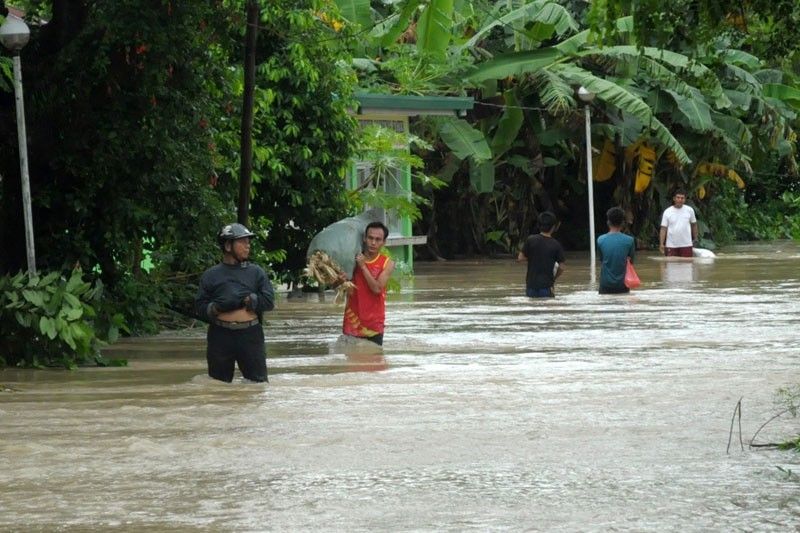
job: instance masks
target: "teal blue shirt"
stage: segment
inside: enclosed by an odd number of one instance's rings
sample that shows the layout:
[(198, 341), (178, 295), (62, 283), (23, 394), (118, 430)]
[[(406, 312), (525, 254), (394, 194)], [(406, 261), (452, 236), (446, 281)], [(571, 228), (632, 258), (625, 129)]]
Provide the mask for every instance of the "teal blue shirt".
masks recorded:
[(597, 248), (601, 258), (600, 289), (621, 289), (625, 287), (624, 282), (626, 270), (626, 258), (630, 256), (632, 261), (634, 260), (635, 250), (635, 242), (633, 237), (620, 232), (602, 234), (597, 240)]

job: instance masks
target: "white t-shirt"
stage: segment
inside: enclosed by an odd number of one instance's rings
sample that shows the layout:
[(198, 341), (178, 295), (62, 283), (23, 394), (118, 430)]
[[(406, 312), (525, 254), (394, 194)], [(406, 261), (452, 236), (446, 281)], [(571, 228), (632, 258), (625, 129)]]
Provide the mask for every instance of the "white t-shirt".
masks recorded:
[(665, 247), (672, 248), (688, 247), (693, 246), (691, 228), (691, 224), (696, 223), (696, 219), (694, 209), (685, 204), (680, 208), (671, 206), (665, 210), (662, 217), (661, 226), (667, 228), (667, 234)]

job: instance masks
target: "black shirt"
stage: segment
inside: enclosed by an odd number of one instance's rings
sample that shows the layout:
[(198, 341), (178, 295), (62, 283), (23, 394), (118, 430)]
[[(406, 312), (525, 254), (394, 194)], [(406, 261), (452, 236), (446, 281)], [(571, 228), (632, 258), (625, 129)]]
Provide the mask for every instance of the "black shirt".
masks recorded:
[(274, 306), (274, 293), (269, 278), (261, 267), (253, 263), (245, 262), (240, 264), (232, 265), (224, 263), (220, 263), (206, 270), (201, 278), (198, 293), (195, 300), (197, 314), (203, 321), (210, 321), (209, 306), (213, 302), (221, 312), (236, 310), (244, 307), (243, 299), (250, 295), (253, 309), (260, 319), (263, 312), (272, 310)]
[(564, 263), (564, 251), (559, 242), (554, 238), (536, 234), (528, 237), (523, 246), (522, 251), (528, 262), (526, 281), (526, 287), (534, 289), (542, 289), (554, 287), (554, 266), (556, 262)]

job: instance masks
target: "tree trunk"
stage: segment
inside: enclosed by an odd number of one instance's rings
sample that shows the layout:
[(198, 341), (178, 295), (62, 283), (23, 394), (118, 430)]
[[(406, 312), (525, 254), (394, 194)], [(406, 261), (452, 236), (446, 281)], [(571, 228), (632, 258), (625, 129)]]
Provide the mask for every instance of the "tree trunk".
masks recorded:
[(254, 107), (255, 73), (257, 35), (260, 18), (260, 12), (257, 0), (248, 0), (246, 8), (246, 23), (244, 69), (244, 83), (241, 134), (241, 159), (238, 208), (237, 214), (238, 222), (247, 226), (249, 222), (249, 204), (252, 179), (252, 134)]

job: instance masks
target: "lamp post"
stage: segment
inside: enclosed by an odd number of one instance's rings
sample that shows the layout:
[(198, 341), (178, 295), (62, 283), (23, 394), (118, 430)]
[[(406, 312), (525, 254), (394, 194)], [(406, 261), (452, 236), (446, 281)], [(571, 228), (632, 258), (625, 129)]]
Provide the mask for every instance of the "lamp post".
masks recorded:
[(21, 68), (20, 51), (29, 42), (30, 32), (24, 21), (12, 15), (8, 15), (0, 28), (0, 43), (12, 52), (13, 56), (14, 86), (16, 105), (16, 116), (17, 122), (22, 193), (28, 273), (32, 275), (36, 275), (35, 249), (34, 242), (30, 186), (28, 168), (28, 161), (24, 106)]
[(594, 198), (593, 187), (592, 153), (591, 134), (591, 114), (590, 105), (596, 95), (581, 85), (577, 92), (579, 99), (584, 102), (585, 116), (586, 151), (588, 196), (589, 220), (590, 260), (590, 277), (592, 286), (596, 283), (596, 266), (595, 233)]

